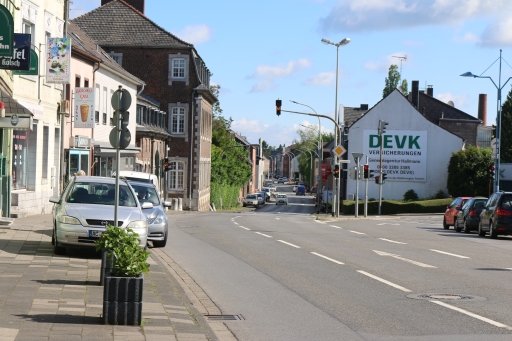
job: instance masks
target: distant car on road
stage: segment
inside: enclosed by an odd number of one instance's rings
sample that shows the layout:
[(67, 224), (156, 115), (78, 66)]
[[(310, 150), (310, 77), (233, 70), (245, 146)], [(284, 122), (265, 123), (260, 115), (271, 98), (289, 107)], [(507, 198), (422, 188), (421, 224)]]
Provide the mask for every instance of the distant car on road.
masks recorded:
[(261, 191), (265, 193), (265, 201), (268, 202), (270, 201), (271, 193), (270, 189), (267, 187), (263, 187)]
[(445, 229), (449, 229), (449, 226), (453, 226), (454, 224), (454, 219), (455, 217), (462, 208), (462, 206), (472, 197), (458, 197), (453, 200), (451, 204), (447, 206), (447, 208), (444, 214), (443, 223), (444, 230)]
[(478, 230), (480, 215), (488, 199), (489, 198), (471, 198), (464, 204), (462, 208), (458, 213), (454, 221), (454, 228), (456, 232), (460, 232), (463, 229), (465, 233), (469, 233), (473, 230)]
[(305, 186), (301, 185), (300, 184), (297, 188), (296, 193), (296, 195), (301, 195), (305, 196), (306, 190)]
[(266, 196), (265, 192), (258, 192), (254, 193), (257, 197), (259, 201), (259, 203), (260, 205), (264, 205), (266, 201)]
[(243, 205), (244, 207), (249, 206), (253, 206), (257, 208), (259, 207), (259, 201), (258, 197), (254, 194), (247, 194), (244, 200), (243, 201)]
[(282, 204), (287, 205), (288, 203), (288, 199), (286, 194), (278, 194), (276, 200), (276, 205)]

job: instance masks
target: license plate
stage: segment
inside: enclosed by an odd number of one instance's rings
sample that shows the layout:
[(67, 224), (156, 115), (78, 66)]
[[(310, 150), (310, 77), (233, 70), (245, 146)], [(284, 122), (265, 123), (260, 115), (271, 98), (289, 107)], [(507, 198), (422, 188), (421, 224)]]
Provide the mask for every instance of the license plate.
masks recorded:
[(102, 231), (94, 230), (90, 230), (89, 233), (89, 237), (101, 237), (102, 233)]

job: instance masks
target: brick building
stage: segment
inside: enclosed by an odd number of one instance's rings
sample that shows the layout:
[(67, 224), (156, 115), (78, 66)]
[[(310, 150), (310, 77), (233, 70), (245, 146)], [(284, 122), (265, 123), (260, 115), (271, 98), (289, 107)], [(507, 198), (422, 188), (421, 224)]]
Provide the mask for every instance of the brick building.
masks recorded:
[(145, 16), (144, 11), (144, 0), (102, 0), (102, 6), (73, 20), (81, 28), (119, 63), (125, 69), (147, 83), (143, 93), (160, 103), (159, 110), (167, 113), (166, 129), (170, 135), (166, 157), (169, 158), (170, 170), (166, 176), (167, 198), (183, 198), (183, 207), (194, 210), (208, 210), (210, 198), (211, 140), (212, 106), (217, 100), (210, 90), (210, 72), (194, 46), (169, 33)]

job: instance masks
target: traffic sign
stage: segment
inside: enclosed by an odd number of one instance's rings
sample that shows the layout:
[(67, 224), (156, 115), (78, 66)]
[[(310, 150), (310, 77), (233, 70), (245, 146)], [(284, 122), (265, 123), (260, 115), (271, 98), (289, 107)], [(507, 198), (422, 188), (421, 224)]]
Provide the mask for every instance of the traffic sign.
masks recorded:
[(333, 153), (339, 157), (340, 157), (346, 153), (348, 151), (341, 145), (339, 145), (333, 148)]
[(129, 109), (132, 101), (130, 93), (125, 89), (121, 89), (123, 90), (116, 90), (112, 96), (111, 101), (112, 107), (116, 110), (125, 111)]
[[(126, 128), (122, 128), (120, 134), (119, 143), (119, 147), (120, 149), (124, 149), (128, 147), (131, 141), (131, 135), (130, 131)], [(113, 148), (117, 148), (117, 131), (118, 131), (116, 127), (113, 127), (109, 135), (109, 141)]]

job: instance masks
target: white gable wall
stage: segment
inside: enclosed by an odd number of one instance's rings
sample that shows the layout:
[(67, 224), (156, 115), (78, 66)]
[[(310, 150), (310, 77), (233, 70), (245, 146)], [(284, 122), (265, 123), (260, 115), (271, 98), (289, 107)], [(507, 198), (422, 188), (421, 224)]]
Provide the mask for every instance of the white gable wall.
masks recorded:
[[(382, 188), (382, 195), (384, 199), (391, 199), (402, 200), (405, 192), (413, 188), (420, 198), (433, 195), (440, 189), (447, 193), (447, 174), (448, 165), (452, 152), (456, 152), (463, 148), (463, 139), (443, 129), (424, 118), (407, 100), (401, 93), (395, 90), (349, 128), (349, 140), (348, 157), (350, 161), (349, 167), (355, 166), (355, 162), (352, 156), (353, 152), (365, 153), (361, 161), (361, 165), (365, 164), (367, 156), (372, 159), (379, 159), (379, 154), (369, 155), (369, 150), (379, 150), (375, 149), (368, 149), (370, 133), (376, 135), (379, 119), (388, 122), (385, 135), (393, 135), (386, 140), (390, 143), (384, 143), (384, 151), (397, 152), (397, 155), (390, 156), (383, 153), (383, 159), (393, 159), (399, 162), (383, 163), (383, 168), (387, 165), (388, 178)], [(379, 199), (379, 186), (372, 177), (368, 182), (368, 198)], [(347, 177), (347, 193), (356, 195), (356, 181)], [(359, 199), (364, 199), (365, 180), (359, 180)], [(400, 175), (402, 166), (411, 168), (417, 175)], [(405, 143), (402, 149), (397, 148), (394, 135), (398, 136), (398, 140)], [(421, 156), (408, 156), (400, 155), (405, 149)], [(393, 177), (397, 178), (404, 177), (415, 178), (424, 180), (392, 180)], [(407, 163), (416, 159), (420, 161), (415, 164)], [(377, 170), (375, 162), (370, 169)], [(419, 140), (414, 140), (414, 136), (420, 136)], [(421, 145), (421, 149), (417, 150), (416, 145)]]

